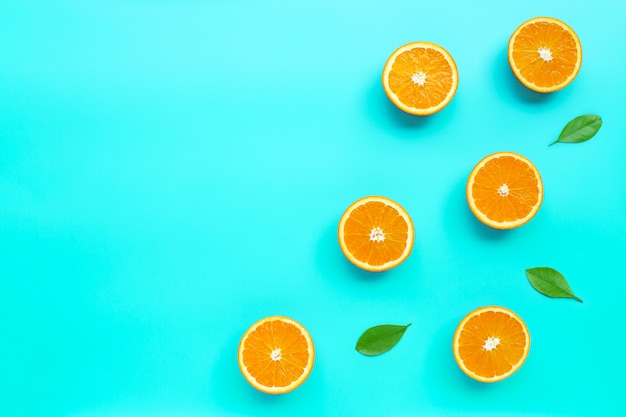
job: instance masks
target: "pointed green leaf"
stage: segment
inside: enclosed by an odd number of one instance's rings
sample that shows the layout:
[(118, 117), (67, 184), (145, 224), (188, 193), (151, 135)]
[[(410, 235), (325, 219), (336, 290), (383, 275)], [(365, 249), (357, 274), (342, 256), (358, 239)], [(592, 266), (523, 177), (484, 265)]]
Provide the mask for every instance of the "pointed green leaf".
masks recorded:
[(564, 276), (555, 269), (547, 267), (537, 267), (535, 268), (527, 269), (526, 272), (527, 277), (531, 285), (539, 292), (549, 297), (558, 298), (571, 298), (583, 303), (582, 299), (581, 299), (574, 294)]
[(568, 122), (562, 131), (558, 139), (551, 143), (550, 146), (558, 142), (567, 143), (578, 143), (586, 141), (592, 138), (599, 130), (602, 124), (602, 120), (600, 116), (592, 114), (586, 114), (577, 117)]
[(361, 353), (368, 356), (375, 356), (386, 352), (395, 346), (403, 336), (406, 330), (411, 324), (404, 325), (380, 325), (369, 328), (359, 338), (356, 345), (356, 350)]

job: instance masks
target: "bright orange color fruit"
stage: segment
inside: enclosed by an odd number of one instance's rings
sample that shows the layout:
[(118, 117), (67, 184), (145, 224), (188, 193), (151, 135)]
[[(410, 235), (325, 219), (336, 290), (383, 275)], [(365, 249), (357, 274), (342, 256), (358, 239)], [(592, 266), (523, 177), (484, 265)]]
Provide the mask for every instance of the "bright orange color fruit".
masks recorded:
[(497, 152), (484, 158), (474, 167), (469, 176), (466, 188), (466, 195), (469, 207), (475, 216), (483, 223), (493, 228), (500, 229), (509, 229), (521, 226), (533, 218), (539, 209), (543, 200), (543, 182), (537, 169), (527, 158), (512, 152)]
[(530, 336), (526, 325), (518, 315), (504, 307), (490, 306), (479, 308), (469, 313), (459, 324), (454, 335), (453, 344), (453, 352), (455, 360), (463, 372), (475, 380), (488, 383), (499, 381), (508, 377), (519, 369), (527, 357), (530, 346)]
[(238, 354), (238, 361), (240, 369), (246, 380), (254, 387), (263, 392), (271, 394), (282, 394), (293, 390), (302, 384), (308, 377), (313, 367), (315, 352), (313, 342), (307, 330), (299, 323), (293, 319), (282, 316), (271, 316), (260, 320), (251, 326), (245, 333), (240, 342)]
[(562, 21), (548, 17), (536, 17), (525, 22), (518, 27), (511, 36), (508, 46), (508, 59), (513, 72), (520, 82), (530, 89), (538, 92), (545, 93), (560, 90), (572, 82), (579, 72), (582, 62), (582, 49), (580, 41), (574, 30)]
[(457, 89), (458, 83), (458, 71), (455, 62), (450, 54), (442, 46), (427, 42), (413, 42), (402, 46), (392, 53), (385, 64), (382, 76), (383, 87), (389, 99), (400, 109), (411, 114), (423, 116), (430, 115), (444, 108), (452, 99)]
[(414, 228), (411, 218), (404, 208), (397, 203), (385, 197), (375, 196), (369, 196), (358, 200), (348, 207), (341, 218), (338, 231), (339, 244), (345, 256), (355, 265), (368, 271), (377, 272), (388, 270), (400, 264), (409, 256), (413, 246), (414, 238)]

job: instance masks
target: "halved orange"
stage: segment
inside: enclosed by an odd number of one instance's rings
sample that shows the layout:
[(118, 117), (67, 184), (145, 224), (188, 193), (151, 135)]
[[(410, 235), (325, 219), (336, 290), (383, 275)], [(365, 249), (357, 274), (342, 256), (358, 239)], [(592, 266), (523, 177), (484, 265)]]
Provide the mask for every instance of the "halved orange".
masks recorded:
[(392, 53), (385, 64), (382, 76), (383, 87), (389, 99), (400, 109), (411, 114), (423, 116), (430, 115), (444, 108), (452, 99), (457, 89), (458, 83), (458, 72), (456, 64), (449, 52), (440, 46), (429, 42), (413, 42), (402, 46)]
[(238, 354), (238, 361), (240, 369), (246, 380), (254, 387), (263, 392), (271, 394), (282, 394), (293, 390), (302, 384), (308, 377), (313, 367), (315, 352), (313, 342), (307, 330), (298, 322), (290, 318), (282, 316), (271, 316), (260, 320), (252, 325), (246, 332), (240, 342)]
[(497, 152), (482, 159), (472, 170), (467, 181), (466, 192), (467, 201), (472, 212), (480, 221), (489, 226), (498, 229), (509, 229), (521, 226), (533, 218), (541, 206), (543, 199), (543, 183), (537, 168), (526, 158), (514, 152)]
[(475, 380), (488, 383), (499, 381), (508, 377), (519, 369), (527, 357), (530, 346), (530, 336), (526, 325), (518, 315), (506, 308), (495, 306), (479, 308), (469, 313), (459, 324), (453, 337), (453, 352), (455, 360), (463, 372)]
[(388, 198), (379, 196), (370, 196), (359, 199), (349, 206), (343, 214), (339, 223), (338, 236), (340, 246), (345, 256), (355, 265), (363, 269), (374, 272), (384, 271), (397, 266), (405, 260), (411, 252), (414, 241), (414, 228), (410, 216), (402, 206)]
[(563, 88), (573, 81), (580, 69), (582, 61), (582, 48), (579, 38), (572, 28), (560, 20), (549, 17), (536, 17), (521, 24), (513, 33), (508, 43), (508, 59), (513, 72), (520, 82), (530, 89), (538, 92), (545, 93), (556, 91)]

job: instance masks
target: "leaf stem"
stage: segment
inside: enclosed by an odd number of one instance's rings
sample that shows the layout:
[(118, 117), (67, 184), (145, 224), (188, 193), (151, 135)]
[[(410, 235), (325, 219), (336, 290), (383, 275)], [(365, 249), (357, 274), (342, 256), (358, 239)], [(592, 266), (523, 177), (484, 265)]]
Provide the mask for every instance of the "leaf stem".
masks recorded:
[(551, 146), (557, 143), (558, 141), (559, 143), (559, 139), (556, 140), (548, 145), (549, 146)]

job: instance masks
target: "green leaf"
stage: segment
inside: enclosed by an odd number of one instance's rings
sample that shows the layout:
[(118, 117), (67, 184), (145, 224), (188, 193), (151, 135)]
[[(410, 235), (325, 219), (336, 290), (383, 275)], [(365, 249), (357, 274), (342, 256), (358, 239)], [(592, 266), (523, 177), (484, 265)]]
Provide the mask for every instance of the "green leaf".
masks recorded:
[(386, 352), (395, 346), (403, 336), (406, 330), (411, 325), (410, 323), (404, 326), (400, 325), (380, 325), (369, 328), (359, 338), (356, 345), (356, 350), (361, 353), (368, 356), (375, 356)]
[(568, 122), (562, 131), (558, 139), (551, 143), (550, 146), (558, 142), (567, 143), (578, 143), (586, 141), (592, 138), (599, 130), (602, 124), (602, 120), (600, 116), (592, 114), (586, 114), (577, 117)]
[(568, 283), (562, 274), (553, 268), (545, 267), (537, 267), (535, 268), (527, 269), (526, 274), (531, 285), (539, 292), (549, 297), (558, 298), (571, 298), (583, 303), (583, 300), (576, 296), (571, 289)]

